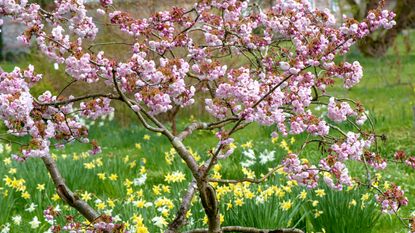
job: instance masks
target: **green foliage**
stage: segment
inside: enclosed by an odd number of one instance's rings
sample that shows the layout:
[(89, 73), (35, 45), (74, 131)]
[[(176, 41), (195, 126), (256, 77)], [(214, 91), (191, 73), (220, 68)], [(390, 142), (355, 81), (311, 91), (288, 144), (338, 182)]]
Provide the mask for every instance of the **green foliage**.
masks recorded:
[[(318, 197), (315, 192), (309, 192), (311, 195), (313, 200), (317, 200), (318, 204), (314, 207), (311, 201), (307, 203), (308, 216), (307, 219), (313, 227), (314, 230), (318, 232), (337, 233), (368, 233), (373, 232), (373, 228), (377, 223), (380, 216), (380, 212), (374, 201), (372, 196), (366, 190), (360, 189), (349, 191), (335, 191), (323, 185), (326, 195), (322, 197)], [(362, 201), (365, 196), (363, 195), (368, 195), (368, 198), (373, 199), (370, 201)]]

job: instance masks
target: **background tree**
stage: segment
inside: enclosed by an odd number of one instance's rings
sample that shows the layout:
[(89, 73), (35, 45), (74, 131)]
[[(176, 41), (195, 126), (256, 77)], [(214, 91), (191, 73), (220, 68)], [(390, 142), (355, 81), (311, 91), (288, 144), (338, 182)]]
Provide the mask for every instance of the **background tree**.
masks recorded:
[[(402, 33), (403, 30), (410, 29), (415, 27), (415, 8), (412, 6), (415, 6), (415, 0), (397, 0), (395, 1), (386, 1), (389, 5), (393, 7), (393, 10), (396, 14), (396, 19), (397, 25), (391, 29), (379, 32), (367, 37), (358, 43), (358, 48), (364, 55), (373, 57), (377, 57), (385, 55), (388, 50), (394, 43), (398, 35)], [(380, 2), (376, 0), (365, 0), (358, 2), (354, 0), (347, 0), (347, 2), (351, 7), (352, 13), (354, 18), (359, 20), (365, 18), (369, 14), (370, 10), (377, 8), (380, 5), (384, 4), (385, 1)]]

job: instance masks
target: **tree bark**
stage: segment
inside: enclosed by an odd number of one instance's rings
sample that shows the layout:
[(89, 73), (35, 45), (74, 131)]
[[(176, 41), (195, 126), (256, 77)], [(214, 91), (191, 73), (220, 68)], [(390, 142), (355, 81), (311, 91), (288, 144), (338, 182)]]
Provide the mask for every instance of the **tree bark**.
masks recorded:
[(54, 159), (48, 155), (48, 156), (41, 157), (50, 175), (56, 188), (58, 194), (62, 200), (74, 208), (84, 216), (89, 222), (93, 222), (100, 216), (89, 204), (82, 200), (68, 188), (60, 172)]
[(190, 209), (192, 200), (196, 191), (196, 181), (193, 179), (189, 185), (183, 198), (182, 197), (182, 202), (174, 220), (169, 224), (168, 229), (164, 232), (167, 233), (175, 233), (179, 232), (180, 228), (186, 223), (186, 214), (189, 210)]
[(216, 196), (216, 192), (212, 186), (205, 181), (202, 182), (198, 184), (199, 192), (202, 204), (208, 219), (208, 232), (211, 233), (222, 233), (222, 230), (220, 225), (220, 221), (219, 206), (218, 201)]

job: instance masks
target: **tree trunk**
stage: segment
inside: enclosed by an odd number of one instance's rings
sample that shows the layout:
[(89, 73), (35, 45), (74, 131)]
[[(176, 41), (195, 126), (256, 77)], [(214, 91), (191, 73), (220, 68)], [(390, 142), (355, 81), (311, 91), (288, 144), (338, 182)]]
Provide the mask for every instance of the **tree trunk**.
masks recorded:
[[(375, 36), (370, 36), (359, 42), (358, 45), (359, 50), (366, 56), (373, 57), (377, 57), (384, 56), (387, 52), (389, 47), (393, 45), (398, 35), (405, 29), (415, 26), (415, 8), (411, 6), (415, 6), (415, 0), (397, 0), (395, 8), (393, 10), (396, 14), (395, 20), (397, 24), (393, 28), (386, 31), (381, 32)], [(376, 8), (378, 5), (378, 0), (368, 0), (365, 7), (363, 16), (360, 9), (354, 11), (354, 17), (360, 19), (367, 16), (369, 10)], [(351, 4), (353, 9), (357, 6)], [(349, 3), (354, 0), (348, 0)]]
[(220, 224), (220, 218), (218, 201), (216, 196), (216, 192), (212, 186), (210, 185), (205, 181), (198, 185), (201, 201), (206, 214), (208, 219), (208, 232), (211, 233), (222, 233), (221, 227)]

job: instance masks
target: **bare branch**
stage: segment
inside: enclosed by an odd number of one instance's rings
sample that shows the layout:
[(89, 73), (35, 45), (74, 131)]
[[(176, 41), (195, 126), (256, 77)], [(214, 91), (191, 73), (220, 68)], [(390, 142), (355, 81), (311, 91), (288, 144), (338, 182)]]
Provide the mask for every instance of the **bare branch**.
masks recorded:
[(68, 188), (53, 158), (48, 155), (48, 156), (41, 157), (50, 175), (56, 188), (56, 190), (61, 199), (68, 204), (73, 207), (81, 213), (84, 217), (88, 219), (88, 221), (93, 222), (100, 216), (89, 204), (82, 200)]
[(334, 129), (341, 133), (343, 136), (347, 137), (347, 134), (337, 126), (330, 124), (328, 124), (329, 127)]
[(134, 105), (131, 102), (120, 89), (118, 84), (116, 80), (115, 74), (115, 70), (113, 70), (113, 81), (115, 88), (120, 96), (120, 99), (136, 114), (140, 121), (146, 129), (147, 129), (154, 132), (164, 132), (164, 129), (162, 128), (157, 128), (150, 125), (149, 125), (141, 114), (141, 113), (134, 110), (132, 106)]
[(11, 140), (7, 138), (0, 137), (0, 141), (4, 141), (11, 144), (16, 144), (22, 146), (23, 146), (25, 145), (17, 141)]
[(66, 89), (76, 82), (78, 81), (74, 79), (75, 80), (73, 80), (66, 85), (59, 93), (57, 96), (58, 99), (63, 93)]
[(91, 98), (97, 98), (102, 97), (112, 99), (120, 99), (120, 97), (116, 96), (113, 94), (89, 94), (91, 95), (87, 95), (74, 98), (61, 101), (57, 101), (48, 103), (44, 103), (40, 102), (37, 100), (35, 100), (36, 103), (42, 106), (56, 106), (63, 105), (75, 102), (80, 101)]
[(187, 127), (179, 134), (176, 136), (181, 140), (182, 140), (191, 134), (192, 134), (193, 131), (200, 129), (206, 129), (208, 126), (208, 124), (203, 122), (196, 122), (191, 124)]
[(167, 233), (176, 233), (186, 222), (186, 215), (190, 208), (192, 200), (196, 191), (196, 180), (192, 179), (191, 183), (190, 183), (184, 196), (183, 196), (181, 205), (176, 215), (176, 218), (169, 224), (168, 229), (164, 232)]

